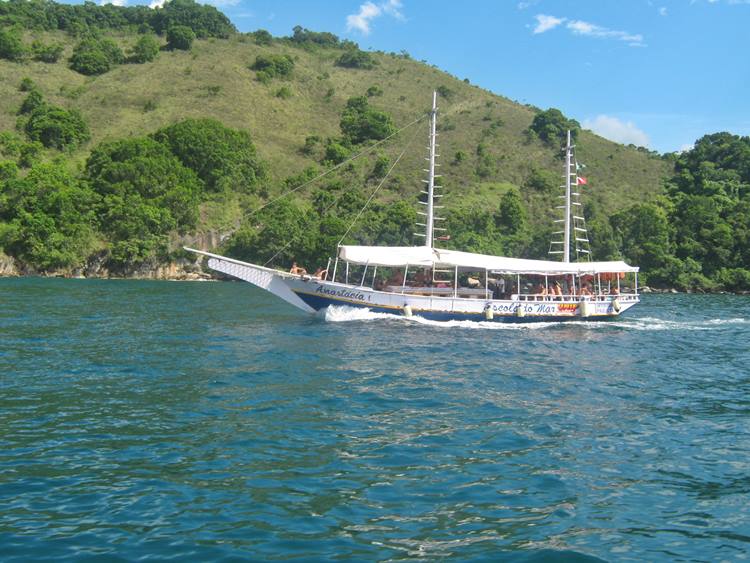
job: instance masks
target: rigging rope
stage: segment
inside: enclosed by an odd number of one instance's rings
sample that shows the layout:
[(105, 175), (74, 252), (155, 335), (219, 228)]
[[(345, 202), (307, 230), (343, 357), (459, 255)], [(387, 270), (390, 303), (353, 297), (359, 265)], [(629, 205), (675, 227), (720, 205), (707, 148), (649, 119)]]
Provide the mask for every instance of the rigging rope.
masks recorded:
[(424, 119), (430, 114), (424, 114), (385, 138), (379, 141), (346, 160), (302, 184), (286, 192), (267, 202), (250, 213), (252, 215), (257, 213), (268, 206), (280, 200), (289, 195), (298, 191), (316, 181), (326, 176), (332, 172), (355, 160), (361, 156), (370, 152), (393, 137)]
[[(337, 248), (350, 231), (353, 226), (368, 206), (374, 197), (398, 163), (412, 144), (419, 130), (416, 130), (415, 133), (407, 143), (404, 149), (384, 176), (363, 207), (349, 226), (344, 234), (337, 244)], [(288, 248), (296, 240), (292, 238), (270, 258), (263, 265), (268, 266), (272, 261)], [(325, 207), (321, 215), (325, 215), (328, 211), (334, 207), (348, 190), (343, 190), (329, 205)], [(427, 116), (422, 116), (408, 125), (398, 131), (402, 131), (420, 121)], [(396, 134), (395, 132), (391, 137)]]
[(412, 144), (417, 135), (415, 134), (420, 131), (417, 130), (396, 160), (378, 185), (372, 193), (364, 205), (350, 224), (346, 231), (337, 244), (337, 248), (340, 246), (344, 239), (349, 233), (354, 225), (362, 214), (367, 208), (374, 197), (383, 185), (390, 174)]

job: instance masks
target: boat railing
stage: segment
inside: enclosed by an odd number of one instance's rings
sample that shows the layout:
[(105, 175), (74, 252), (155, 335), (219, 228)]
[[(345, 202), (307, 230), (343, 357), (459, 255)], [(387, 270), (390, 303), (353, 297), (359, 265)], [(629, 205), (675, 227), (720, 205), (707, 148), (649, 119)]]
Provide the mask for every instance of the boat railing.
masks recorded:
[(510, 300), (517, 301), (545, 302), (552, 301), (576, 302), (585, 301), (612, 301), (616, 299), (620, 301), (629, 301), (638, 299), (638, 295), (634, 294), (611, 294), (603, 293), (601, 294), (582, 295), (572, 294), (553, 295), (535, 294), (514, 294), (510, 296)]
[(385, 291), (395, 293), (413, 295), (448, 297), (456, 296), (465, 298), (486, 299), (492, 299), (492, 291), (481, 288), (459, 288), (455, 290), (451, 287), (413, 286), (403, 286), (389, 285), (384, 288)]

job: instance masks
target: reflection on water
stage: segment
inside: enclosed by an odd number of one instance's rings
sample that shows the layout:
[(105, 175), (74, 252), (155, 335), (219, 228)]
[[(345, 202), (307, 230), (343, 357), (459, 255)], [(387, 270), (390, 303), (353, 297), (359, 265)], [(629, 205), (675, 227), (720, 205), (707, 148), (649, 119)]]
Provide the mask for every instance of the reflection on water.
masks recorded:
[(736, 560), (749, 554), (750, 527), (749, 352), (741, 345), (749, 337), (750, 300), (731, 296), (649, 296), (629, 316), (613, 322), (513, 326), (484, 323), (436, 323), (344, 309), (309, 318), (267, 299), (248, 285), (3, 279), (0, 283), (0, 547), (6, 560), (90, 557), (220, 559), (224, 558), (381, 559), (411, 558), (545, 561), (646, 560)]

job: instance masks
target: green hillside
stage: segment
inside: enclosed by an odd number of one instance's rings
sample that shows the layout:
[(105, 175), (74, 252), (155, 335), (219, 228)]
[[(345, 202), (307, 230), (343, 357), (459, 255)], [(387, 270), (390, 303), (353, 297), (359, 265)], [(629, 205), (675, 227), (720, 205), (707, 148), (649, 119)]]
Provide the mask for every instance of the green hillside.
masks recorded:
[[(542, 257), (546, 252), (562, 170), (558, 141), (545, 142), (529, 128), (541, 110), (498, 96), (401, 53), (366, 53), (332, 35), (298, 29), (288, 38), (271, 38), (265, 32), (237, 34), (215, 9), (179, 0), (154, 10), (87, 5), (65, 18), (49, 16), (50, 10), (71, 9), (49, 2), (15, 0), (0, 7), (0, 24), (6, 37), (16, 35), (26, 52), (0, 59), (0, 131), (6, 132), (6, 144), (28, 142), (28, 115), (18, 114), (30, 91), (21, 87), (23, 79), (40, 93), (46, 105), (79, 112), (88, 128), (88, 140), (59, 150), (45, 147), (35, 161), (52, 163), (96, 193), (91, 219), (80, 219), (91, 228), (90, 240), (66, 260), (39, 262), (18, 241), (22, 236), (10, 226), (21, 220), (7, 208), (0, 217), (0, 241), (6, 253), (40, 270), (81, 271), (94, 255), (105, 262), (114, 237), (105, 225), (107, 187), (98, 184), (86, 162), (93, 150), (122, 139), (140, 139), (187, 119), (214, 119), (229, 130), (249, 133), (260, 164), (252, 187), (226, 181), (221, 189), (206, 185), (198, 170), (176, 154), (199, 177), (192, 197), (199, 209), (195, 221), (175, 219), (168, 233), (154, 229), (155, 243), (129, 261), (123, 257), (110, 268), (126, 272), (175, 259), (174, 250), (200, 233), (213, 235), (198, 242), (207, 245), (238, 231), (223, 247), (246, 258), (269, 259), (294, 236), (317, 239), (312, 242), (291, 241), (296, 253), (318, 262), (333, 252), (337, 238), (404, 148), (410, 148), (384, 183), (363, 222), (348, 235), (348, 242), (416, 244), (410, 224), (424, 173), (427, 135), (426, 120), (321, 181), (256, 214), (258, 206), (375, 143), (377, 135), (354, 143), (340, 128), (350, 98), (364, 97), (369, 108), (384, 113), (396, 130), (428, 111), (432, 90), (439, 90), (440, 172), (453, 244), (469, 249)], [(578, 131), (577, 159), (585, 164), (589, 182), (584, 199), (598, 260), (622, 255), (623, 243), (609, 219), (636, 204), (657, 203), (674, 171), (674, 162), (643, 149), (618, 145), (586, 131)], [(70, 68), (86, 37), (109, 38), (122, 50), (107, 72), (88, 76)], [(152, 32), (161, 49), (153, 60), (139, 64), (127, 62), (138, 39)], [(169, 28), (176, 22), (192, 28), (196, 37), (188, 50), (167, 47)], [(26, 180), (30, 172), (6, 146), (4, 158), (18, 161), (14, 172), (5, 172), (6, 182)], [(40, 61), (42, 46), (60, 46), (57, 62)], [(290, 259), (295, 252), (286, 250), (273, 259), (278, 264)], [(389, 219), (382, 228), (392, 232), (379, 233), (376, 219)], [(278, 218), (299, 216), (293, 226)], [(327, 197), (337, 200), (329, 206), (320, 203)], [(269, 72), (266, 63), (284, 66)], [(271, 240), (258, 241), (261, 232)]]

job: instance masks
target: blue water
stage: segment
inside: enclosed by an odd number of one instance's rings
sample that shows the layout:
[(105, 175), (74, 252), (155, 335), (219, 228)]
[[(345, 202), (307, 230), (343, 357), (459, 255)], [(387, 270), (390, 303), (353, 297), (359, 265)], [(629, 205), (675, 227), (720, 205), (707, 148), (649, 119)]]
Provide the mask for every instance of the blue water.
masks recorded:
[(396, 560), (400, 559), (502, 561), (740, 561), (750, 556), (750, 298), (735, 296), (649, 296), (627, 317), (615, 322), (521, 326), (418, 322), (342, 309), (321, 317), (307, 317), (245, 284), (17, 279), (0, 281), (0, 559), (7, 561), (62, 560)]

